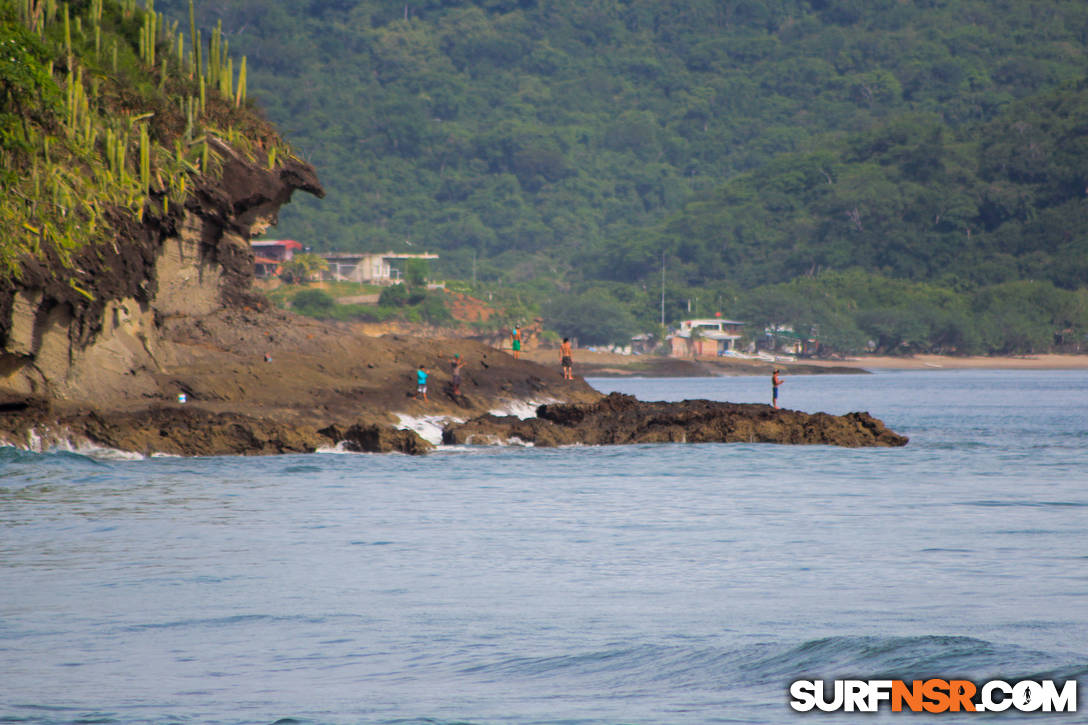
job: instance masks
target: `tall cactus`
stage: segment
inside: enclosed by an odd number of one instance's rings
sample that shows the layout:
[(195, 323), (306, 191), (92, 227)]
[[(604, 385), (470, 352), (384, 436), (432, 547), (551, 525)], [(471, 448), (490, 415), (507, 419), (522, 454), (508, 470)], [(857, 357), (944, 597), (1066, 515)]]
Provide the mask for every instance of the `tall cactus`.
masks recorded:
[(69, 8), (68, 3), (63, 3), (63, 16), (64, 34), (65, 50), (69, 71), (73, 64), (71, 33), (71, 26), (69, 14)]
[(238, 81), (235, 102), (235, 106), (240, 106), (246, 100), (247, 66), (247, 61), (246, 56), (242, 56), (238, 77)]
[(191, 58), (191, 63), (195, 63), (195, 72), (201, 73), (200, 62), (200, 38), (197, 32), (193, 0), (189, 0), (189, 14), (190, 38), (192, 43)]
[(150, 141), (147, 126), (147, 124), (141, 124), (140, 129), (140, 180), (141, 188), (145, 194), (150, 186)]

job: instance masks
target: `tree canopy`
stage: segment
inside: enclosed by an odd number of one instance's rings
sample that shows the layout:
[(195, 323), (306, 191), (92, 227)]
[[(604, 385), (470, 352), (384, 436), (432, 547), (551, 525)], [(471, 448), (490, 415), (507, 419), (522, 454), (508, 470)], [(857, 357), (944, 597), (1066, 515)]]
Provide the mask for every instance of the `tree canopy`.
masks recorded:
[[(300, 199), (282, 211), (279, 233), (330, 251), (439, 251), (436, 275), (518, 284), (546, 280), (555, 289), (578, 296), (606, 288), (644, 326), (658, 306), (649, 291), (667, 256), (670, 320), (689, 298), (717, 299), (734, 306), (755, 290), (852, 270), (968, 296), (992, 286), (1032, 280), (1072, 292), (1088, 281), (1088, 145), (1084, 47), (1088, 46), (1088, 6), (1059, 0), (1025, 3), (978, 0), (593, 0), (478, 0), (467, 2), (226, 0), (196, 5), (202, 26), (221, 23), (231, 48), (250, 57), (249, 90), (323, 177), (327, 199)], [(845, 342), (884, 336), (878, 346), (904, 347), (918, 336), (913, 328), (891, 333), (877, 309), (839, 329)], [(157, 5), (180, 19), (187, 13), (187, 0), (160, 0)], [(977, 325), (979, 311), (970, 305), (962, 312)]]

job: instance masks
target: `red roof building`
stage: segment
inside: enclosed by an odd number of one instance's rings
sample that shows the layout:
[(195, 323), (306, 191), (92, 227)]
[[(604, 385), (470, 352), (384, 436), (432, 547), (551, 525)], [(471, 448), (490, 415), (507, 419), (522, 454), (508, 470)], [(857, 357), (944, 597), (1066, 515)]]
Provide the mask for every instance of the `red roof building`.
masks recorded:
[(273, 241), (257, 241), (251, 242), (251, 246), (256, 254), (261, 257), (282, 262), (289, 261), (295, 253), (300, 252), (303, 248), (302, 244), (294, 240), (275, 240)]

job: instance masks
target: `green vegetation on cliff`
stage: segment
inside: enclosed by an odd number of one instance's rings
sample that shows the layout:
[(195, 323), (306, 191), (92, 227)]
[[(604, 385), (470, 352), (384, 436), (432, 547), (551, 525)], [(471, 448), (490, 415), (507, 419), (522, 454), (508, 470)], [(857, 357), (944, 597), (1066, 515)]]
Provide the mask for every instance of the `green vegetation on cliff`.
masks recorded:
[(51, 275), (66, 275), (71, 288), (90, 299), (94, 280), (72, 260), (95, 244), (117, 248), (129, 228), (149, 217), (167, 217), (172, 205), (181, 205), (205, 174), (215, 174), (220, 160), (209, 139), (215, 136), (260, 162), (271, 164), (288, 152), (269, 126), (246, 106), (244, 58), (236, 73), (226, 41), (217, 30), (207, 44), (188, 38), (154, 9), (153, 0), (140, 10), (133, 0), (77, 0), (71, 4), (47, 0), (0, 0), (0, 211), (0, 272), (8, 282), (22, 275), (27, 261), (42, 260)]

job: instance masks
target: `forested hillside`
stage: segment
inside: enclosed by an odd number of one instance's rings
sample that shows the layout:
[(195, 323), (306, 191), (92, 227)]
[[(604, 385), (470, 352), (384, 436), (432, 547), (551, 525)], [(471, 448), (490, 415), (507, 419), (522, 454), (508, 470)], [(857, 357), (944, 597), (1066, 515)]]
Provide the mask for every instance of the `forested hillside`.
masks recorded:
[[(989, 286), (1035, 279), (1073, 306), (1068, 314), (1046, 310), (1031, 348), (1080, 323), (1077, 298), (1061, 295), (1088, 283), (1088, 260), (1085, 51), (1088, 40), (1088, 5), (1067, 1), (863, 0), (595, 0), (439, 2), (227, 0), (197, 3), (198, 21), (207, 29), (220, 22), (232, 49), (250, 57), (250, 90), (323, 177), (329, 198), (301, 201), (284, 211), (278, 232), (323, 249), (427, 249), (441, 251), (444, 274), (468, 278), (474, 259), (479, 278), (573, 291), (573, 298), (646, 326), (656, 317), (654, 298), (663, 253), (669, 282), (668, 316), (719, 308), (771, 317), (760, 301), (794, 278), (812, 279), (848, 311), (864, 307), (853, 286), (819, 280), (890, 278), (947, 291), (955, 318), (975, 329), (986, 314), (976, 296)], [(1010, 350), (1025, 346), (984, 336), (938, 335), (932, 324), (879, 347)], [(850, 323), (838, 337), (847, 348), (880, 338), (874, 324), (845, 311)], [(180, 19), (188, 13), (185, 0), (160, 0), (159, 6)], [(808, 313), (834, 328), (830, 304)], [(571, 316), (556, 303), (543, 309), (556, 323)]]

